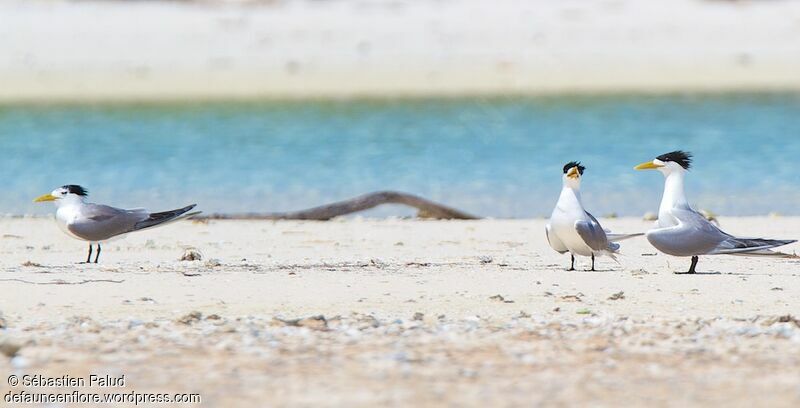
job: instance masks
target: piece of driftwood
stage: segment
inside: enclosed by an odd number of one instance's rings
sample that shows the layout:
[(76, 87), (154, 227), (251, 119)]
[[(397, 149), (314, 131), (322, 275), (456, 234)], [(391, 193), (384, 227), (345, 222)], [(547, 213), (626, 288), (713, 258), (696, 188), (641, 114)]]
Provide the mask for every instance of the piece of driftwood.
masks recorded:
[(299, 211), (270, 213), (213, 214), (196, 216), (192, 219), (224, 219), (247, 220), (318, 220), (322, 221), (329, 220), (335, 217), (354, 213), (369, 209), (384, 204), (402, 204), (419, 209), (417, 216), (421, 218), (446, 219), (460, 219), (467, 220), (480, 218), (470, 214), (445, 206), (411, 194), (392, 191), (381, 191), (367, 194), (346, 200)]

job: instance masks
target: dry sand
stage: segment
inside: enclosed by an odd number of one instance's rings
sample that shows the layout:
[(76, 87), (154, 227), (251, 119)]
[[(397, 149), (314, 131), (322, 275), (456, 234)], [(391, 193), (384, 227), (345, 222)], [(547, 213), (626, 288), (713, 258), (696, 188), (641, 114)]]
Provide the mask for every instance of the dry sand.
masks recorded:
[(191, 99), (425, 96), (620, 92), (771, 91), (800, 90), (800, 1), (609, 0), (593, 1), (511, 0), (458, 0), (440, 1), (380, 0), (221, 2), (151, 2), (4, 0), (0, 4), (0, 102)]
[[(126, 374), (125, 391), (200, 393), (206, 406), (273, 406), (478, 405), (707, 406), (798, 406), (800, 402), (800, 323), (785, 315), (800, 314), (800, 261), (726, 257), (702, 258), (698, 269), (709, 273), (692, 276), (671, 274), (688, 267), (688, 261), (656, 254), (643, 238), (624, 242), (620, 264), (601, 258), (598, 272), (564, 271), (568, 259), (550, 250), (544, 238), (544, 220), (427, 221), (354, 219), (329, 222), (268, 222), (236, 221), (186, 222), (136, 234), (105, 245), (100, 265), (77, 265), (85, 256), (85, 246), (63, 235), (50, 219), (2, 218), (0, 308), (6, 329), (0, 330), (0, 349), (22, 346), (14, 358), (0, 356), (0, 373), (86, 376), (90, 373)], [(798, 236), (800, 217), (777, 218), (722, 218), (722, 226), (731, 233), (785, 238)], [(600, 220), (615, 231), (642, 231), (650, 223), (628, 218)], [(179, 261), (185, 247), (200, 250), (203, 261)], [(10, 388), (2, 378), (0, 395), (23, 388)], [(795, 243), (786, 252), (800, 249)]]

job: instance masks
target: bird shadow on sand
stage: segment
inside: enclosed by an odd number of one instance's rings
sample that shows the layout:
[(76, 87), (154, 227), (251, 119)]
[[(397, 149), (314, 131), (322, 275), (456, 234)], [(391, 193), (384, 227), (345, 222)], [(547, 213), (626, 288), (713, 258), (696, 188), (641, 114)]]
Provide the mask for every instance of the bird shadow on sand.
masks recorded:
[(723, 275), (723, 273), (722, 272), (714, 271), (708, 271), (706, 272), (696, 272), (692, 273), (686, 272), (672, 272), (673, 275), (682, 275), (693, 276), (714, 275)]
[(622, 269), (596, 269), (594, 270), (582, 268), (568, 269), (565, 266), (557, 264), (548, 264), (543, 266), (552, 271), (558, 272), (577, 273), (605, 273), (618, 272), (625, 271)]
[(694, 273), (682, 272), (673, 272), (672, 275), (705, 276), (711, 275), (730, 276), (757, 276), (761, 275), (766, 276), (771, 276), (775, 273), (758, 273), (736, 272), (732, 272), (710, 271), (699, 271)]
[(572, 270), (561, 267), (553, 266), (552, 269), (558, 272), (573, 273), (604, 273), (619, 272), (623, 270), (611, 269), (597, 269), (593, 270), (589, 269), (579, 268), (572, 269)]

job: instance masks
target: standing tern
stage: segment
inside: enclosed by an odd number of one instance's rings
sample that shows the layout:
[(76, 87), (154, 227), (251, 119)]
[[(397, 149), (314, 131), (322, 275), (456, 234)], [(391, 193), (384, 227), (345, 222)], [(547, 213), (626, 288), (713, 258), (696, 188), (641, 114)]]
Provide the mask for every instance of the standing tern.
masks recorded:
[(619, 251), (620, 245), (613, 242), (644, 234), (608, 234), (601, 226), (597, 219), (584, 209), (581, 199), (580, 190), (580, 183), (585, 167), (578, 162), (568, 162), (564, 167), (562, 179), (563, 187), (546, 229), (546, 234), (548, 242), (553, 249), (562, 254), (569, 252), (571, 256), (571, 265), (569, 271), (575, 270), (575, 255), (591, 257), (591, 271), (595, 271), (595, 255), (606, 255), (616, 260), (615, 254)]
[(143, 209), (136, 209), (126, 210), (104, 205), (85, 202), (89, 192), (79, 185), (65, 185), (35, 199), (34, 202), (42, 202), (53, 201), (57, 207), (56, 218), (58, 224), (64, 232), (75, 238), (89, 242), (89, 251), (86, 263), (91, 262), (92, 250), (92, 244), (97, 244), (97, 251), (94, 263), (98, 262), (101, 250), (100, 243), (127, 233), (150, 228), (195, 215), (200, 212), (187, 213), (197, 205), (193, 204), (176, 210), (154, 213), (150, 213)]
[(687, 273), (694, 274), (700, 255), (716, 255), (721, 254), (751, 256), (773, 256), (784, 257), (788, 255), (768, 249), (797, 242), (794, 240), (779, 240), (755, 238), (741, 238), (735, 237), (719, 229), (689, 205), (684, 192), (684, 178), (692, 163), (692, 154), (681, 151), (674, 151), (659, 156), (654, 160), (636, 165), (635, 170), (657, 169), (665, 176), (665, 185), (656, 226), (645, 234), (649, 242), (661, 252), (678, 257), (691, 257), (691, 265)]

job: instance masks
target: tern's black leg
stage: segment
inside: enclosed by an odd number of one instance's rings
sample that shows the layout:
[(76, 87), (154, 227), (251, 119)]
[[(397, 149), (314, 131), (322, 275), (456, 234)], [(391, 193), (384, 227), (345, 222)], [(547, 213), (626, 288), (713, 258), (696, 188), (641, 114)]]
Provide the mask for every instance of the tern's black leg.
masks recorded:
[(97, 245), (97, 251), (94, 263), (98, 263), (98, 261), (101, 251), (101, 247), (99, 243)]
[(697, 256), (693, 256), (691, 259), (691, 264), (690, 268), (688, 272), (690, 274), (695, 274), (696, 272), (695, 268), (699, 260), (699, 257)]
[(86, 263), (90, 263), (91, 262), (92, 250), (92, 245), (90, 242), (89, 247), (88, 254)]
[(591, 271), (595, 271), (595, 256), (593, 253), (591, 256)]
[(575, 262), (575, 258), (573, 254), (571, 254), (571, 265), (569, 269), (566, 271), (573, 271), (575, 270), (574, 265)]

